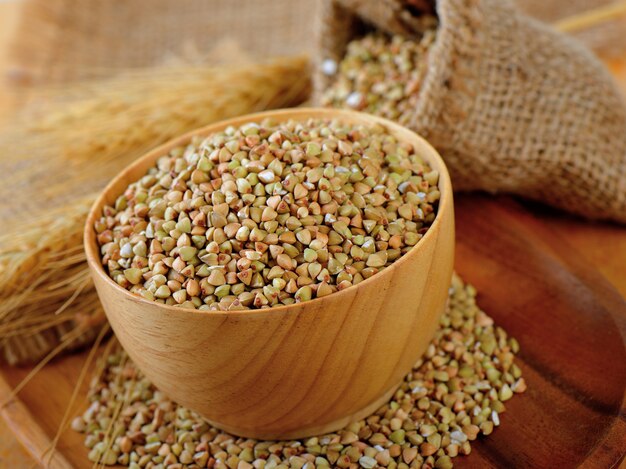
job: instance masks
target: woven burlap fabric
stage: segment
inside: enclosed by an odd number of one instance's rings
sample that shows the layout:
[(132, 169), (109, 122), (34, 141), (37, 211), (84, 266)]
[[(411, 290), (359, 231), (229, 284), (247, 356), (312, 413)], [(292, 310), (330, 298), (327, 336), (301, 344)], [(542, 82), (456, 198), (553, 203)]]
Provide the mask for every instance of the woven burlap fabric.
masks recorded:
[[(311, 39), (321, 0), (27, 0), (23, 0), (21, 20), (12, 42), (10, 75), (15, 79), (29, 83), (60, 82), (88, 77), (112, 75), (119, 69), (158, 65), (183, 58), (194, 61), (228, 60), (233, 46), (256, 58), (265, 58), (269, 56), (313, 52), (314, 43)], [(520, 7), (529, 14), (549, 22), (609, 4), (616, 0), (516, 0)], [(620, 18), (574, 34), (588, 45), (605, 54), (619, 55), (626, 51), (626, 18)], [(388, 24), (398, 18), (397, 11), (390, 17), (385, 17), (384, 0), (364, 3), (375, 11), (371, 17)], [(432, 0), (404, 0), (410, 4), (428, 3)]]
[(90, 77), (99, 77), (111, 75), (122, 69), (160, 65), (183, 59), (187, 62), (215, 63), (229, 60), (233, 47), (246, 53), (251, 59), (258, 60), (284, 55), (295, 55), (312, 51), (314, 43), (311, 39), (318, 2), (313, 0), (34, 0), (24, 0), (21, 17), (10, 51), (11, 77), (28, 83), (61, 82)]
[[(415, 109), (410, 118), (410, 127), (428, 139), (442, 154), (450, 170), (455, 189), (513, 193), (531, 199), (538, 200), (589, 218), (626, 222), (626, 114), (624, 101), (606, 69), (589, 51), (575, 41), (522, 14), (508, 0), (440, 0), (437, 5), (439, 24), (436, 41), (428, 56), (428, 68)], [(367, 17), (369, 10), (360, 8), (368, 1), (329, 1), (325, 3), (320, 31), (321, 50), (319, 60), (340, 58), (344, 53), (347, 40), (361, 29), (358, 18)], [(319, 72), (316, 78), (317, 95), (333, 80)], [(394, 32), (395, 22), (381, 27)], [(391, 10), (395, 0), (384, 0)]]

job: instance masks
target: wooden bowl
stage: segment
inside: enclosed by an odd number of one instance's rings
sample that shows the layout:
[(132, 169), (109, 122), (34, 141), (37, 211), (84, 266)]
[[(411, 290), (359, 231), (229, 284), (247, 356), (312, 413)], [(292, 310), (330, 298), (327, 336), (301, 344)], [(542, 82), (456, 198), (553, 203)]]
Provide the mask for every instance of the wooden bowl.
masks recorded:
[[(447, 170), (440, 156), (426, 141), (411, 131), (387, 120), (356, 112), (319, 109), (290, 109), (248, 115), (211, 125), (176, 139), (146, 154), (116, 177), (105, 189), (94, 204), (87, 219), (84, 236), (87, 259), (103, 307), (117, 337), (134, 362), (157, 387), (177, 402), (199, 413), (215, 426), (237, 435), (265, 439), (291, 439), (334, 431), (375, 411), (391, 397), (401, 381), (425, 350), (433, 335), (446, 302), (453, 267), (454, 247), (454, 222), (452, 188)], [(426, 234), (412, 250), (381, 272), (355, 286), (313, 301), (268, 309), (226, 312), (206, 312), (177, 308), (146, 300), (117, 285), (102, 267), (93, 227), (105, 204), (112, 204), (128, 185), (142, 177), (158, 158), (197, 135), (205, 135), (267, 117), (278, 121), (314, 118), (338, 118), (347, 123), (380, 124), (401, 141), (408, 142), (440, 173), (439, 186), (441, 198), (436, 219)]]

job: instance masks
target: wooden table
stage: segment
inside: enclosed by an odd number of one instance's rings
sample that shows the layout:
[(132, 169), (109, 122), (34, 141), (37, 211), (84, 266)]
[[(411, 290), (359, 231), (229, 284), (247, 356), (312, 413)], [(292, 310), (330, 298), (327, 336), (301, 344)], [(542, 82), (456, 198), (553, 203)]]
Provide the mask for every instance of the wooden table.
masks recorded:
[[(563, 243), (569, 243), (586, 262), (606, 277), (623, 297), (626, 297), (626, 228), (606, 223), (592, 223), (580, 220), (555, 211), (534, 205), (529, 205), (534, 213), (542, 220), (544, 224), (563, 240)], [(14, 468), (29, 467), (34, 463), (21, 447), (0, 418), (0, 467)], [(0, 1), (0, 71), (5, 63), (6, 42), (18, 17), (19, 11), (19, 0)], [(8, 114), (13, 104), (12, 97), (5, 88), (0, 87), (0, 119)], [(610, 63), (611, 70), (624, 86), (626, 91), (626, 58)]]
[[(15, 468), (28, 467), (32, 464), (32, 459), (26, 453), (17, 441), (2, 419), (0, 419), (0, 467), (13, 467)], [(4, 69), (4, 65), (6, 61), (6, 43), (11, 35), (18, 16), (18, 1), (9, 1), (0, 4), (0, 70)], [(12, 106), (12, 98), (4, 87), (0, 87), (0, 122), (9, 113)]]

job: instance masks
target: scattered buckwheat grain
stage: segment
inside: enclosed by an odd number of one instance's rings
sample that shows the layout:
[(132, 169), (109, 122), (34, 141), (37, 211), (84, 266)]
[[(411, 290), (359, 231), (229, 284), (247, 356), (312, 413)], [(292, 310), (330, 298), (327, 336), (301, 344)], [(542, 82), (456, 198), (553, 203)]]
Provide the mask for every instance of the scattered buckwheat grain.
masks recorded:
[(474, 288), (455, 276), (450, 289), (448, 309), (441, 318), (440, 327), (425, 354), (406, 377), (390, 401), (368, 418), (351, 424), (337, 432), (294, 441), (260, 441), (233, 436), (210, 426), (196, 414), (170, 401), (145, 378), (120, 349), (107, 356), (103, 373), (92, 381), (89, 397), (91, 404), (84, 414), (73, 421), (72, 428), (85, 433), (85, 445), (90, 449), (89, 460), (105, 464), (120, 464), (134, 469), (147, 467), (172, 469), (186, 467), (230, 469), (254, 468), (258, 469), (297, 468), (308, 469), (329, 467), (352, 468), (451, 468), (455, 457), (470, 454), (472, 441), (481, 435), (489, 435), (501, 422), (500, 416), (505, 409), (504, 401), (527, 389), (520, 368), (513, 362), (520, 345), (502, 329), (493, 325), (493, 320), (476, 305)]

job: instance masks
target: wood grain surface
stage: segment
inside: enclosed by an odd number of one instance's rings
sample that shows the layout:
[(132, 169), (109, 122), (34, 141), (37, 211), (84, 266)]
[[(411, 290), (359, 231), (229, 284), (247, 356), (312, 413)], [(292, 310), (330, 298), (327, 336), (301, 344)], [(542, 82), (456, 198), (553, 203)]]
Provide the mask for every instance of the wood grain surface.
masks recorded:
[[(469, 467), (540, 467), (567, 468), (582, 465), (601, 468), (616, 467), (626, 451), (625, 393), (626, 389), (626, 304), (623, 298), (561, 238), (528, 212), (510, 200), (493, 201), (486, 197), (473, 196), (457, 200), (457, 271), (480, 291), (479, 304), (522, 345), (520, 356), (525, 377), (529, 385), (528, 393), (507, 406), (504, 425), (494, 437), (481, 440), (475, 450), (485, 458), (484, 465), (475, 458)], [(478, 209), (481, 219), (476, 219)]]
[[(300, 108), (265, 112), (230, 119), (187, 134), (149, 152), (119, 174), (103, 191), (94, 204), (86, 221), (84, 236), (88, 263), (100, 299), (110, 324), (124, 349), (155, 386), (179, 403), (197, 412), (216, 426), (241, 436), (272, 440), (300, 438), (334, 431), (371, 414), (387, 400), (427, 347), (436, 329), (448, 297), (454, 258), (454, 212), (451, 183), (444, 162), (433, 147), (408, 129), (385, 119), (345, 110)], [(215, 312), (209, 313), (177, 308), (146, 300), (130, 293), (113, 281), (103, 269), (94, 224), (102, 215), (103, 206), (114, 203), (131, 182), (139, 180), (158, 159), (175, 148), (186, 145), (196, 136), (205, 136), (250, 122), (260, 122), (268, 118), (277, 123), (290, 121), (304, 122), (310, 119), (337, 119), (344, 124), (382, 126), (400, 142), (409, 144), (439, 175), (438, 187), (441, 194), (436, 219), (416, 246), (381, 272), (350, 288), (307, 302), (261, 310)]]
[[(626, 297), (626, 228), (606, 223), (590, 223), (540, 206), (524, 204), (534, 215), (525, 214), (519, 220), (532, 219), (531, 226), (539, 229), (527, 239), (559, 251), (560, 255), (547, 258), (542, 274), (549, 265), (551, 273), (558, 265), (576, 263), (575, 273), (559, 273), (557, 285), (567, 284), (569, 290), (556, 295), (567, 299), (567, 304), (577, 308), (580, 299), (577, 295), (582, 283), (577, 280), (579, 275), (592, 277), (593, 289), (612, 310), (612, 317), (605, 327), (611, 343), (615, 344), (617, 324), (626, 321), (626, 314), (615, 293), (615, 289)], [(561, 372), (546, 380), (547, 397), (538, 396), (544, 401), (549, 400), (561, 423), (569, 427), (565, 440), (581, 445), (591, 456), (583, 467), (616, 467), (599, 464), (606, 462), (606, 454), (616, 455), (616, 449), (626, 447), (623, 432), (625, 417), (623, 402), (621, 417), (613, 419), (613, 427), (599, 425), (597, 415), (603, 414), (608, 422), (615, 414), (615, 396), (609, 391), (603, 393), (602, 399), (582, 397), (579, 386), (573, 386)], [(29, 411), (30, 416), (48, 437), (55, 434), (86, 354), (77, 354), (54, 361), (43, 370), (20, 395), (21, 401)], [(532, 386), (528, 394), (512, 400), (503, 419), (503, 426), (487, 439), (479, 442), (471, 456), (458, 461), (459, 467), (480, 467), (485, 460), (490, 467), (511, 456), (502, 449), (504, 440), (521, 438), (531, 443), (525, 452), (515, 452), (517, 466), (525, 467), (537, 445), (544, 450), (555, 437), (557, 427), (549, 428), (546, 433), (539, 433), (544, 427), (529, 426), (523, 433), (515, 424), (525, 425), (526, 421), (520, 412), (545, 389)], [(459, 220), (457, 266), (467, 279), (476, 283), (480, 291), (479, 303), (515, 334), (521, 325), (511, 325), (506, 308), (499, 312), (491, 308), (498, 307), (497, 294), (489, 283), (489, 266), (498, 271), (493, 262), (486, 262), (484, 268), (477, 268), (484, 260), (479, 257), (464, 257), (474, 249), (465, 247), (460, 240), (463, 235), (463, 220)], [(32, 467), (33, 460), (21, 447), (4, 421), (0, 418), (0, 468)], [(539, 314), (552, 315), (549, 304), (532, 296), (531, 283), (523, 282), (511, 297), (526, 292), (516, 303), (529, 322)], [(75, 467), (87, 467), (81, 436), (67, 430), (62, 436), (58, 448)], [(4, 69), (2, 60), (5, 43), (19, 13), (19, 1), (0, 2), (0, 70)], [(24, 443), (30, 442), (30, 423), (22, 424), (28, 417), (19, 406), (12, 406), (4, 414)], [(527, 361), (535, 346), (530, 335), (523, 332), (520, 336), (525, 375), (533, 381), (540, 376)], [(0, 375), (11, 386), (15, 386), (30, 371), (28, 367), (13, 369), (1, 367)], [(626, 58), (606, 63), (626, 91)], [(0, 86), (0, 120), (10, 112), (15, 99), (12, 93)], [(579, 428), (573, 425), (571, 410), (579, 407), (595, 417)], [(573, 389), (566, 397), (567, 406), (558, 412), (558, 402), (548, 399), (562, 385)], [(511, 211), (515, 220), (519, 215), (506, 197), (485, 201), (490, 206), (497, 205), (496, 210)], [(558, 358), (574, 363), (579, 358), (571, 349), (561, 346)], [(564, 458), (571, 454), (568, 446), (563, 447), (563, 437), (559, 435), (561, 447), (554, 446), (553, 452)], [(591, 429), (598, 438), (611, 434), (613, 439), (605, 439), (597, 445), (586, 439)], [(479, 200), (471, 196), (458, 196), (457, 207)], [(76, 410), (85, 405), (86, 383), (83, 384)], [(37, 460), (45, 443), (28, 448)], [(505, 252), (504, 256), (525, 260), (524, 252)], [(612, 387), (613, 377), (605, 377), (603, 385)], [(550, 282), (547, 297), (553, 296), (554, 282)], [(611, 356), (603, 360), (618, 362), (619, 356)], [(574, 467), (575, 457), (562, 467)], [(543, 279), (534, 277), (534, 282), (542, 285)], [(570, 323), (576, 327), (577, 322), (575, 316)], [(603, 312), (597, 322), (607, 317)], [(541, 407), (534, 407), (530, 410), (541, 411)], [(555, 330), (555, 323), (551, 322), (551, 331)], [(603, 349), (602, 342), (595, 348)], [(1, 395), (8, 389), (0, 388)], [(499, 280), (505, 283), (508, 276)], [(587, 357), (583, 362), (590, 365)], [(567, 330), (569, 323), (562, 325)], [(620, 467), (626, 467), (624, 460)]]
[[(457, 246), (456, 267), (462, 277), (478, 287), (478, 304), (521, 343), (520, 362), (528, 387), (528, 392), (509, 401), (500, 426), (493, 434), (476, 442), (470, 456), (455, 459), (456, 468), (506, 467), (561, 468), (585, 467), (598, 468), (616, 467), (626, 451), (626, 411), (624, 400), (626, 385), (626, 351), (624, 347), (626, 303), (610, 284), (584, 261), (566, 242), (539, 219), (510, 199), (473, 195), (461, 195), (456, 199)], [(21, 400), (48, 435), (54, 435), (85, 357), (78, 354), (57, 360), (43, 370), (20, 395)], [(82, 436), (68, 430), (62, 434), (59, 450), (76, 468), (87, 468), (86, 451), (81, 445)], [(14, 387), (29, 369), (0, 368), (0, 376)], [(84, 384), (79, 407), (84, 406)]]

